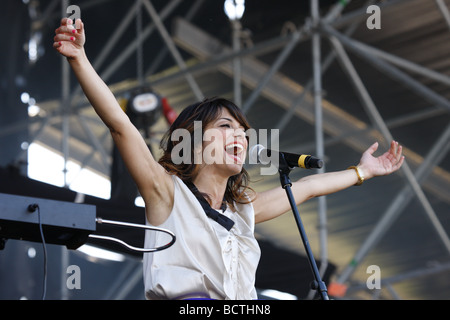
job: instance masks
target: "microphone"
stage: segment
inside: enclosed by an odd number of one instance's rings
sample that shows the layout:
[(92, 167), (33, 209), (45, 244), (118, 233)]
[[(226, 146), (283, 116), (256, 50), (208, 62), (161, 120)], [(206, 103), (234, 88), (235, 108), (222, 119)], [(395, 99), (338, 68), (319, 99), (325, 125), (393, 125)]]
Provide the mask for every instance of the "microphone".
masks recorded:
[(323, 160), (317, 158), (310, 155), (299, 154), (294, 154), (290, 153), (277, 151), (265, 148), (263, 145), (257, 144), (250, 149), (249, 156), (250, 163), (268, 164), (272, 162), (274, 156), (277, 164), (284, 159), (289, 167), (300, 167), (305, 169), (318, 168), (323, 168)]

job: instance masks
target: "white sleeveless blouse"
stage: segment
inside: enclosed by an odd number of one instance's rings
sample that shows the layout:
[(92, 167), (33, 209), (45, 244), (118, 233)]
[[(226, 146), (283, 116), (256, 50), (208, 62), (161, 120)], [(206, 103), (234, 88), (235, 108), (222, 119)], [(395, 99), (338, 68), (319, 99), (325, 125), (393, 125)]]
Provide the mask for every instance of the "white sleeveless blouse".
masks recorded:
[[(207, 217), (200, 203), (183, 181), (176, 176), (172, 176), (174, 184), (174, 205), (171, 213), (167, 220), (158, 226), (174, 232), (177, 241), (170, 247), (162, 251), (144, 254), (143, 265), (145, 293), (147, 299), (175, 299), (198, 298), (225, 299), (257, 299), (255, 287), (255, 276), (260, 257), (260, 249), (254, 235), (254, 212), (252, 204), (235, 204), (236, 212), (231, 211), (228, 207), (224, 214), (236, 222), (229, 232), (222, 226), (213, 220)], [(145, 237), (145, 248), (156, 247), (166, 244), (171, 239), (167, 234), (147, 230)]]

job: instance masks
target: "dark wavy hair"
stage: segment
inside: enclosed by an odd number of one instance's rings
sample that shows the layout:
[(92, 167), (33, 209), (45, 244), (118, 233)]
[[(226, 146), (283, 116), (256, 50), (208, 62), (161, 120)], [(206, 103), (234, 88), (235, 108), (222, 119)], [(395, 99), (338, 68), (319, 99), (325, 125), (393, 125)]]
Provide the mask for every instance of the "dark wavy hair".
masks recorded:
[[(205, 128), (212, 122), (218, 119), (224, 107), (233, 116), (246, 131), (250, 126), (243, 112), (232, 102), (226, 99), (218, 97), (212, 97), (190, 105), (183, 110), (172, 124), (161, 140), (161, 146), (163, 154), (158, 163), (163, 166), (169, 174), (173, 174), (179, 177), (183, 181), (192, 183), (199, 170), (199, 165), (195, 163), (194, 159), (195, 155), (194, 126), (194, 121), (201, 121), (202, 128), (202, 132), (205, 132)], [(248, 186), (249, 182), (249, 174), (243, 167), (240, 173), (232, 176), (228, 180), (224, 198), (228, 205), (234, 210), (234, 202), (239, 203), (249, 203), (253, 200), (250, 194), (254, 191)], [(172, 135), (176, 129), (185, 129), (190, 133), (191, 149), (191, 161), (186, 163), (174, 164), (171, 154), (175, 146), (183, 141), (173, 141)], [(208, 201), (210, 200), (208, 194), (202, 194)]]

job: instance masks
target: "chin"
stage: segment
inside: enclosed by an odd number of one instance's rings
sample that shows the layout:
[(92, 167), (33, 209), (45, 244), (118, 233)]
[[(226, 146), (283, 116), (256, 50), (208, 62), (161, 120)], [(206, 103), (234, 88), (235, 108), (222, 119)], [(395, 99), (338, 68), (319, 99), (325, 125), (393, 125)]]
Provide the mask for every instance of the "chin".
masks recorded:
[(228, 176), (233, 176), (238, 174), (241, 173), (243, 166), (243, 164), (224, 164), (220, 165), (224, 171), (226, 171)]
[(231, 175), (236, 175), (242, 172), (243, 165), (242, 164), (240, 165), (231, 165), (234, 167), (232, 168), (233, 170), (231, 171), (235, 172)]

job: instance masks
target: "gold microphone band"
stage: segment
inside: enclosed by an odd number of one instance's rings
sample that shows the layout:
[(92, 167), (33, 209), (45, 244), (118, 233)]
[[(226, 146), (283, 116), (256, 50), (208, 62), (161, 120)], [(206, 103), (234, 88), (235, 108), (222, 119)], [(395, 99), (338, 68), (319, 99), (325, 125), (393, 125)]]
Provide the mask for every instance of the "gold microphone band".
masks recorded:
[(310, 155), (303, 155), (303, 154), (299, 157), (298, 162), (299, 167), (304, 168), (306, 168), (305, 163), (306, 158)]
[(355, 170), (358, 177), (358, 181), (355, 185), (355, 186), (359, 186), (363, 183), (365, 178), (364, 177), (364, 176), (359, 168), (360, 167), (355, 166), (351, 166), (346, 169), (353, 169)]

